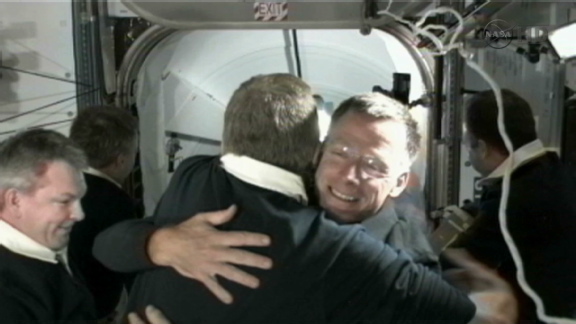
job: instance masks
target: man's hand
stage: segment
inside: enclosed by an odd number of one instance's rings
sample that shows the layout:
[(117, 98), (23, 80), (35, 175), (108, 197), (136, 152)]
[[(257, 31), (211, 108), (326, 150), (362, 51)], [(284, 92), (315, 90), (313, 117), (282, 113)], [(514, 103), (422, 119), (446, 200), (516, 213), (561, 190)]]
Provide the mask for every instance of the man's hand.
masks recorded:
[(446, 250), (446, 255), (454, 264), (460, 267), (460, 269), (446, 271), (444, 275), (447, 280), (457, 287), (466, 291), (470, 299), (477, 306), (476, 314), (470, 324), (513, 324), (517, 322), (518, 316), (518, 304), (510, 285), (495, 272), (472, 258), (465, 250)]
[(175, 226), (168, 227), (157, 230), (150, 238), (148, 245), (148, 253), (153, 263), (162, 266), (170, 266), (184, 276), (200, 281), (218, 298), (223, 302), (228, 304), (233, 301), (232, 295), (217, 282), (216, 275), (218, 275), (251, 288), (257, 288), (259, 284), (259, 279), (231, 265), (232, 264), (242, 265), (265, 269), (272, 268), (272, 259), (243, 250), (231, 248), (241, 246), (270, 246), (270, 238), (266, 235), (247, 232), (226, 232), (215, 230), (215, 226), (223, 224), (232, 219), (237, 210), (234, 205), (225, 210), (198, 214), (191, 218)]
[[(148, 306), (145, 310), (147, 320), (151, 324), (172, 324), (166, 318), (161, 311), (156, 308), (152, 306)], [(129, 313), (128, 318), (129, 324), (147, 324), (147, 322), (142, 319), (135, 313)]]

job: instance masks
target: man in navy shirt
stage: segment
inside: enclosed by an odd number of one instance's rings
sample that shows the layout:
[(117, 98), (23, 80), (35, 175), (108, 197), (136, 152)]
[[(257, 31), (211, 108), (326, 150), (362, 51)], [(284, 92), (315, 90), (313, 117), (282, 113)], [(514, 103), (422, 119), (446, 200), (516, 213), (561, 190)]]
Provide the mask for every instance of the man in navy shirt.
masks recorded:
[(94, 106), (80, 111), (71, 126), (70, 137), (87, 155), (89, 167), (83, 173), (87, 187), (86, 195), (80, 200), (86, 218), (73, 227), (70, 238), (71, 244), (69, 250), (71, 258), (78, 266), (95, 300), (98, 318), (106, 320), (114, 317), (114, 312), (119, 302), (123, 289), (129, 287), (132, 278), (128, 274), (114, 272), (105, 267), (93, 257), (91, 252), (95, 237), (102, 231), (119, 222), (137, 217), (135, 200), (121, 187), (133, 168), (138, 149), (138, 123), (129, 111), (114, 107), (102, 106)]
[(82, 277), (74, 263), (68, 256), (67, 249), (72, 227), (84, 217), (79, 201), (87, 189), (81, 172), (87, 165), (85, 156), (81, 149), (61, 134), (48, 130), (34, 129), (16, 135), (0, 143), (0, 318), (3, 323), (36, 323), (40, 324), (61, 323), (93, 323), (96, 319), (94, 305), (90, 293), (83, 283)]
[[(453, 246), (467, 249), (476, 258), (497, 271), (513, 285), (520, 302), (520, 320), (527, 323), (572, 321), (576, 320), (576, 262), (572, 254), (576, 247), (576, 181), (571, 170), (562, 163), (556, 153), (546, 151), (542, 142), (538, 139), (535, 120), (528, 102), (512, 91), (504, 89), (502, 93), (505, 126), (514, 150), (511, 155), (506, 148), (497, 126), (498, 107), (493, 91), (483, 91), (473, 95), (467, 103), (465, 109), (465, 122), (467, 130), (465, 140), (471, 164), (483, 177), (481, 181), (482, 195), (476, 207), (475, 220), (472, 226), (458, 238)], [(510, 240), (505, 240), (499, 214), (503, 176), (510, 154), (513, 158), (509, 197), (507, 202), (506, 217), (507, 228), (510, 234)], [(517, 253), (519, 258), (515, 261), (511, 253)], [(518, 269), (522, 273), (517, 276)]]

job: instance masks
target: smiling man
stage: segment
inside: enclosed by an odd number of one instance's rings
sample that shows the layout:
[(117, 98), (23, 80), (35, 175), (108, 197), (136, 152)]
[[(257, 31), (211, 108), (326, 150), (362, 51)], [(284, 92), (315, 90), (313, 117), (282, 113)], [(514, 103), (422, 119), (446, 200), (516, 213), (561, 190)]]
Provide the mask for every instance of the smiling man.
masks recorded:
[(406, 107), (394, 99), (378, 93), (368, 93), (354, 96), (341, 103), (333, 115), (330, 128), (322, 152), (315, 178), (321, 206), (331, 212), (333, 218), (342, 223), (362, 223), (371, 235), (411, 255), (414, 260), (432, 267), (436, 265), (437, 257), (433, 252), (416, 216), (397, 212), (391, 200), (401, 195), (406, 188), (409, 178), (410, 167), (420, 148), (420, 136), (416, 122)]
[(86, 191), (84, 180), (81, 172), (87, 165), (83, 152), (64, 136), (56, 132), (44, 130), (31, 130), (17, 135), (0, 144), (0, 317), (4, 323), (52, 323), (56, 322), (77, 323), (87, 323), (95, 319), (92, 299), (87, 289), (79, 283), (74, 266), (68, 262), (67, 247), (73, 225), (84, 218), (79, 201)]
[(343, 115), (336, 117), (325, 145), (324, 152), (316, 175), (321, 205), (339, 215), (340, 220), (347, 222), (359, 222), (379, 212), (387, 196), (397, 197), (405, 187), (408, 173), (408, 157), (405, 149), (406, 143), (405, 126), (393, 120), (380, 120), (375, 116), (359, 112), (350, 112)]

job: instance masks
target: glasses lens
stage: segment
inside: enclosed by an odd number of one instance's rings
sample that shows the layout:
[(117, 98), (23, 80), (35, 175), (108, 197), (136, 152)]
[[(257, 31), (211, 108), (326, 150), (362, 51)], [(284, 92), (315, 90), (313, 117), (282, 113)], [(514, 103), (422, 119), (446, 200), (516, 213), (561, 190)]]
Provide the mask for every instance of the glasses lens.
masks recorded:
[(378, 158), (373, 156), (364, 155), (362, 158), (362, 169), (365, 173), (374, 178), (385, 178), (389, 176), (389, 172), (388, 168), (385, 163)]
[(326, 146), (325, 153), (328, 158), (335, 162), (352, 162), (357, 163), (362, 172), (372, 178), (384, 178), (389, 176), (387, 166), (380, 158), (370, 155), (360, 155), (359, 150), (343, 144), (331, 142)]

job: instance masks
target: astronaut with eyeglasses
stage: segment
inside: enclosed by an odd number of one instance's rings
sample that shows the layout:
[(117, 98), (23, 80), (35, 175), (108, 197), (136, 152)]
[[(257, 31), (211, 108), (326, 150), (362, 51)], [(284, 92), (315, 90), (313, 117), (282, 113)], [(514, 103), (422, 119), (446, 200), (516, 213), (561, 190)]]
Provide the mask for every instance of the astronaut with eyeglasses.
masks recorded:
[(362, 223), (370, 234), (411, 255), (415, 261), (436, 269), (437, 256), (433, 251), (427, 239), (422, 225), (413, 213), (400, 211), (398, 206), (411, 178), (410, 167), (420, 148), (420, 135), (415, 121), (405, 106), (394, 100), (376, 93), (352, 97), (341, 103), (332, 116), (331, 125), (320, 156), (315, 178), (320, 205), (330, 213), (334, 219), (342, 223)]

